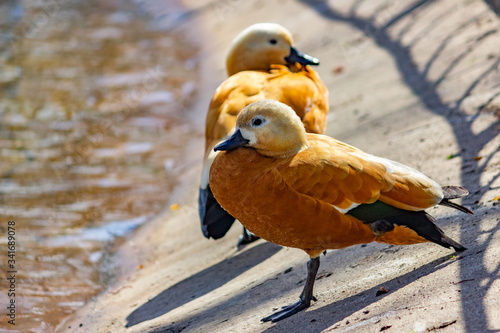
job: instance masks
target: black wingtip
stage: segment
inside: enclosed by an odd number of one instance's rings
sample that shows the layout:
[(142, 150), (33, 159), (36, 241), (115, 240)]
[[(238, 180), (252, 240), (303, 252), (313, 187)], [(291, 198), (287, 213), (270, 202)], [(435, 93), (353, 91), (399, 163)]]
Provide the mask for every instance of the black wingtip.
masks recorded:
[(386, 220), (395, 224), (406, 226), (416, 232), (420, 236), (430, 241), (447, 248), (452, 248), (459, 252), (466, 251), (465, 247), (445, 235), (443, 231), (435, 224), (436, 220), (424, 211), (412, 212), (414, 211), (407, 211), (403, 214), (387, 218)]
[[(468, 249), (452, 239), (444, 235), (443, 236), (441, 240), (443, 243), (449, 245), (446, 247), (452, 248), (456, 251), (458, 252), (462, 252)], [(441, 243), (440, 245), (442, 245)]]
[(199, 201), (199, 211), (203, 236), (207, 238), (220, 239), (228, 232), (235, 220), (235, 218), (225, 211), (216, 200), (209, 186), (205, 189), (200, 188)]

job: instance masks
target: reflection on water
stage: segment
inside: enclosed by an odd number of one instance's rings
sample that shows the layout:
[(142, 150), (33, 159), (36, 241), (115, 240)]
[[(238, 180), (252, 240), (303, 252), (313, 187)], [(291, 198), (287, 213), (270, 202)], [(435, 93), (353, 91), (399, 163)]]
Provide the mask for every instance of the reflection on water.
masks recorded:
[[(175, 183), (175, 174), (180, 172), (177, 158), (183, 137), (189, 131), (182, 114), (196, 89), (196, 50), (180, 32), (166, 31), (154, 26), (148, 16), (142, 14), (135, 5), (124, 0), (80, 0), (18, 1), (10, 0), (0, 3), (0, 229), (5, 236), (8, 220), (16, 220), (17, 308), (16, 327), (9, 325), (2, 319), (0, 328), (14, 328), (21, 332), (51, 332), (58, 322), (100, 291), (105, 281), (96, 268), (105, 256), (111, 240), (127, 233), (159, 211)], [(3, 290), (0, 299), (3, 318), (8, 298)], [(7, 238), (1, 236), (0, 247), (5, 248)], [(1, 279), (5, 280), (6, 271), (3, 267)]]

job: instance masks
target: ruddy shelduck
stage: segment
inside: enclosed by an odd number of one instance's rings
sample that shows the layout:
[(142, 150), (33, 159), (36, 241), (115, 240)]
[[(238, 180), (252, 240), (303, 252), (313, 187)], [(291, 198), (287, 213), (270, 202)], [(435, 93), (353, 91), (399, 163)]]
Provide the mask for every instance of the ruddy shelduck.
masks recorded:
[(409, 167), (387, 159), (371, 155), (328, 136), (306, 133), (303, 123), (291, 108), (277, 101), (263, 100), (251, 104), (243, 109), (237, 119), (235, 131), (231, 137), (214, 148), (222, 152), (215, 158), (210, 171), (210, 184), (213, 194), (222, 207), (241, 222), (248, 230), (268, 241), (284, 246), (302, 249), (310, 256), (306, 282), (298, 302), (287, 307), (261, 320), (275, 322), (290, 316), (309, 306), (313, 296), (313, 286), (319, 265), (319, 255), (328, 249), (339, 249), (358, 244), (377, 242), (399, 245), (413, 244), (429, 241), (462, 252), (465, 248), (445, 235), (441, 229), (435, 225), (436, 220), (423, 210), (441, 204), (472, 214), (471, 210), (448, 200), (468, 195), (467, 189), (457, 186), (441, 186), (421, 173)]
[[(319, 60), (295, 50), (290, 32), (280, 25), (272, 23), (259, 23), (251, 26), (244, 30), (234, 39), (227, 56), (226, 66), (229, 77), (217, 89), (211, 101), (207, 115), (205, 136), (206, 140), (204, 164), (199, 195), (199, 210), (203, 234), (208, 238), (218, 239), (224, 236), (234, 222), (234, 218), (221, 208), (211, 193), (208, 181), (209, 170), (214, 157), (213, 147), (228, 137), (233, 131), (239, 112), (250, 103), (264, 99), (273, 99), (285, 103), (293, 109), (305, 125), (306, 131), (316, 133), (324, 133), (326, 125), (326, 118), (328, 111), (328, 92), (318, 75), (309, 65), (319, 65)], [(243, 244), (256, 239), (244, 231), (239, 244)]]

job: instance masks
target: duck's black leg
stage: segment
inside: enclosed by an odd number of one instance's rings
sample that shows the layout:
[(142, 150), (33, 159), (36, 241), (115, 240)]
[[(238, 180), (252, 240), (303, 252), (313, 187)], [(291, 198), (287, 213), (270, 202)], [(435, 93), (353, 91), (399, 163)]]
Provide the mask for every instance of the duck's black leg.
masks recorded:
[(276, 312), (271, 315), (261, 319), (261, 321), (265, 322), (269, 321), (276, 322), (286, 318), (293, 315), (298, 312), (304, 309), (309, 307), (312, 299), (314, 299), (313, 294), (313, 288), (316, 276), (320, 263), (319, 257), (311, 258), (307, 265), (307, 277), (305, 285), (300, 297), (299, 301), (291, 305), (283, 307), (282, 310)]
[(259, 237), (254, 234), (250, 232), (244, 227), (243, 226), (243, 231), (239, 238), (237, 245), (238, 247), (239, 248), (245, 245), (253, 242), (261, 238)]

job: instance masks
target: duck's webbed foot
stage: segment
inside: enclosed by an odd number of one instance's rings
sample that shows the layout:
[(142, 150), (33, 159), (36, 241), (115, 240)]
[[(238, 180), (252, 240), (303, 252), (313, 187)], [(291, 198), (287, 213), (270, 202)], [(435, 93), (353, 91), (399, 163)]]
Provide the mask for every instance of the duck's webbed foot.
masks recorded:
[(239, 238), (237, 245), (238, 248), (240, 248), (261, 238), (259, 237), (254, 234), (250, 232), (245, 228), (243, 228), (243, 231)]
[(291, 316), (310, 306), (310, 300), (307, 302), (301, 299), (299, 301), (293, 304), (284, 307), (280, 310), (266, 317), (261, 319), (261, 321), (265, 322), (269, 321), (276, 322)]
[(383, 220), (379, 220), (368, 224), (369, 225), (376, 236), (381, 236), (388, 232), (392, 231), (395, 227), (393, 223)]

